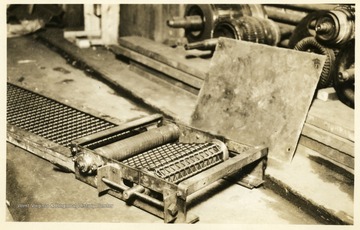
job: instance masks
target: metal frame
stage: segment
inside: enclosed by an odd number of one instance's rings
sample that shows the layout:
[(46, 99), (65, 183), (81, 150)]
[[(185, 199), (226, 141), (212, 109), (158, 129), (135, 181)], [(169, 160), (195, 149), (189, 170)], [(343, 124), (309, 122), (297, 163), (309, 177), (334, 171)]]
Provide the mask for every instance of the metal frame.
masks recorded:
[[(83, 172), (82, 167), (75, 163), (75, 172), (76, 178), (97, 188), (100, 195), (105, 194), (110, 194), (126, 202), (164, 219), (164, 223), (193, 223), (199, 220), (199, 217), (188, 212), (187, 201), (191, 195), (218, 180), (225, 177), (232, 178), (231, 175), (242, 171), (241, 177), (238, 183), (250, 188), (259, 187), (264, 181), (264, 171), (266, 167), (267, 155), (268, 149), (264, 147), (249, 147), (245, 148), (240, 144), (230, 140), (223, 140), (230, 152), (231, 157), (227, 160), (176, 184), (164, 180), (142, 169), (136, 169), (116, 160), (106, 158), (95, 151), (83, 146), (97, 140), (103, 136), (119, 133), (129, 130), (135, 129), (144, 131), (148, 128), (152, 128), (160, 126), (170, 122), (161, 118), (160, 116), (156, 115), (151, 117), (142, 119), (125, 124), (119, 127), (76, 140), (71, 148), (75, 160), (78, 157), (86, 155), (87, 161), (90, 165)], [(212, 135), (183, 125), (179, 125), (182, 138), (180, 141), (191, 141), (195, 139), (191, 137), (195, 135), (198, 142), (216, 137)]]

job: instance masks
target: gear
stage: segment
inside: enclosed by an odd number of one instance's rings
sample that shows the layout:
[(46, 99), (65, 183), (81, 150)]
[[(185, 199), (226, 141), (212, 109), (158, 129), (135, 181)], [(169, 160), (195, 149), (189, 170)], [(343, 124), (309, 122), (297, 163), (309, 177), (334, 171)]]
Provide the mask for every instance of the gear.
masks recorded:
[(261, 19), (259, 21), (262, 26), (262, 28), (264, 32), (265, 40), (265, 44), (272, 45), (270, 46), (275, 46), (279, 43), (281, 38), (281, 34), (279, 26), (273, 21), (269, 19)]
[(265, 32), (260, 21), (261, 19), (256, 17), (248, 16), (244, 16), (244, 19), (247, 20), (254, 29), (255, 33), (256, 40), (254, 41), (257, 43), (265, 44)]
[(188, 4), (185, 10), (185, 14), (183, 18), (175, 17), (167, 21), (167, 25), (173, 28), (181, 28), (185, 29), (185, 36), (189, 43), (196, 42), (211, 38), (214, 33), (214, 29), (216, 25), (220, 21), (225, 18), (229, 19), (242, 17), (243, 16), (256, 16), (262, 18), (267, 18), (267, 16), (263, 6), (255, 4)]
[(318, 43), (314, 37), (308, 37), (303, 39), (296, 44), (294, 48), (295, 50), (311, 52), (319, 54), (326, 55), (326, 58), (324, 66), (321, 73), (319, 82), (318, 83), (317, 88), (325, 88), (331, 86), (333, 78), (334, 70), (335, 55), (333, 50), (329, 48), (325, 47), (319, 43)]

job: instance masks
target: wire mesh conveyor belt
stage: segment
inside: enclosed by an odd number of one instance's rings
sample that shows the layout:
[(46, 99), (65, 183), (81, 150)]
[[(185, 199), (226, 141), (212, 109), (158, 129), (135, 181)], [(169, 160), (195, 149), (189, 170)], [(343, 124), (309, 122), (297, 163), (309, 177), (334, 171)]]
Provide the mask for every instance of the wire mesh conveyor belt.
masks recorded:
[(116, 126), (116, 125), (107, 121), (83, 112), (63, 104), (51, 99), (30, 91), (9, 83), (7, 83), (7, 122), (13, 125), (40, 136), (59, 144), (68, 147), (72, 140), (105, 130)]
[(172, 183), (177, 183), (210, 167), (223, 161), (228, 157), (221, 143), (212, 143), (171, 143), (160, 146), (122, 161), (123, 163), (135, 168), (145, 169), (149, 171), (153, 171), (155, 175)]

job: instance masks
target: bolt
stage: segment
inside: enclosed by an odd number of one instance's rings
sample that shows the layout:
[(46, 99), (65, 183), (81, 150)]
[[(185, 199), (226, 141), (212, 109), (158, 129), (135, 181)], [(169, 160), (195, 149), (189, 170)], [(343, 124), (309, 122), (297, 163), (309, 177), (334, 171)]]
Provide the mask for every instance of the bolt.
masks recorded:
[(171, 203), (168, 207), (167, 209), (170, 215), (173, 216), (177, 215), (178, 211), (178, 210), (175, 204), (173, 203)]
[(177, 191), (176, 195), (180, 197), (182, 196), (182, 192), (181, 191)]
[(333, 29), (333, 25), (329, 22), (324, 22), (322, 23), (317, 25), (315, 28), (316, 33), (321, 34), (323, 34), (331, 32)]
[(146, 187), (149, 187), (151, 185), (151, 181), (148, 177), (143, 175), (140, 179), (142, 185)]
[(91, 167), (92, 172), (93, 171), (96, 171), (97, 169), (97, 165), (95, 164), (94, 163)]
[(77, 152), (77, 147), (76, 146), (72, 146), (71, 148), (71, 152), (74, 154), (78, 153)]

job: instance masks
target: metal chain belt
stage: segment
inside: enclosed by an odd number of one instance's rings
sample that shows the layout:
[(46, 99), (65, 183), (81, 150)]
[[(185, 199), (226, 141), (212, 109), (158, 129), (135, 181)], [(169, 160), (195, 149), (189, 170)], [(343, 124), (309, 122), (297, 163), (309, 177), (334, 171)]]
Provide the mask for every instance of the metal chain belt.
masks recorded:
[(48, 98), (38, 94), (8, 83), (7, 86), (7, 121), (11, 124), (45, 138), (61, 145), (68, 147), (72, 140), (82, 137), (116, 126), (115, 124), (109, 122), (78, 110)]

